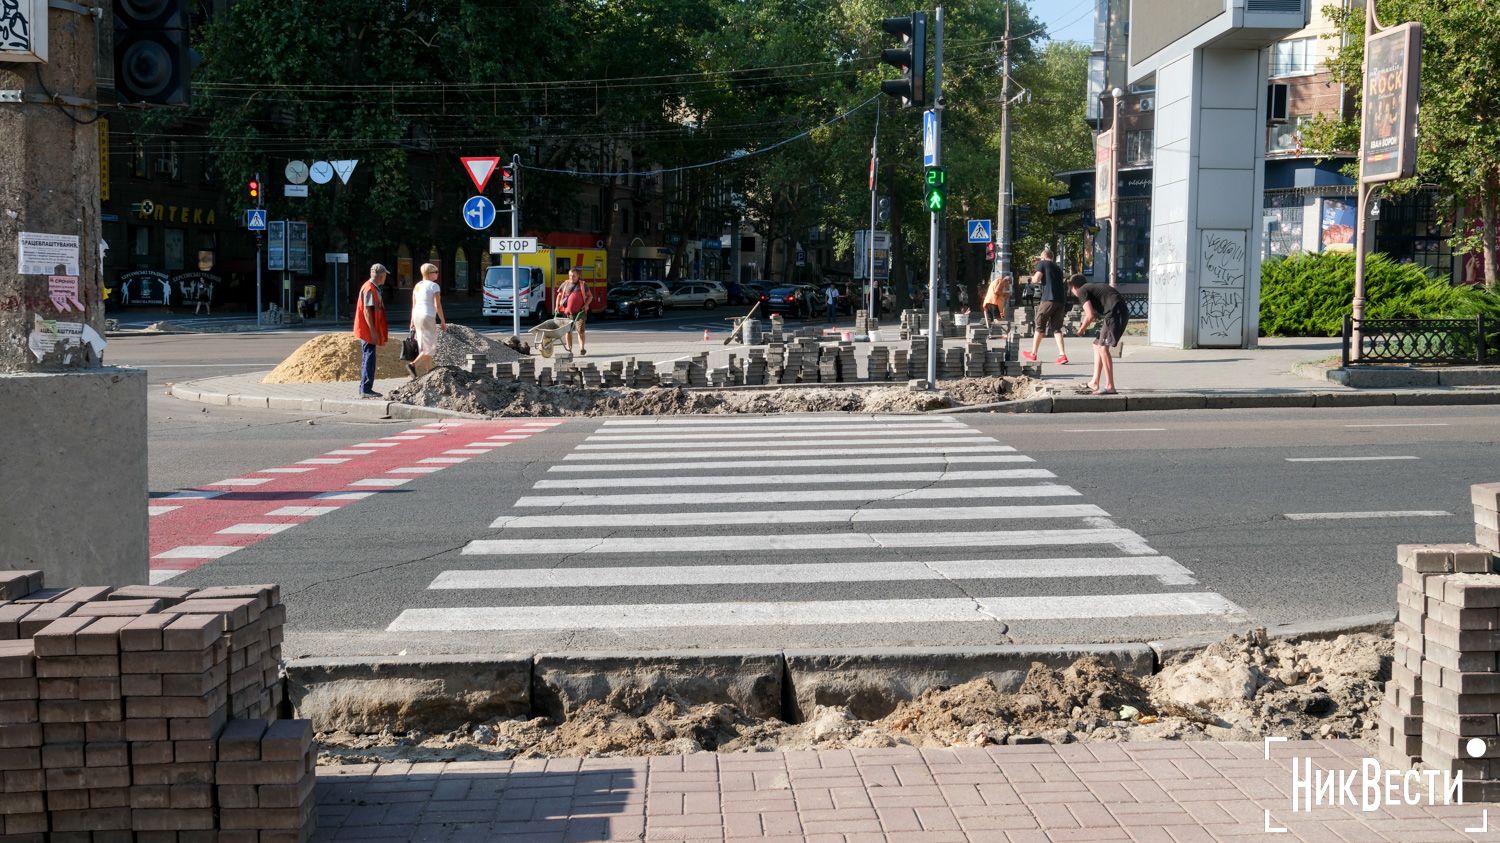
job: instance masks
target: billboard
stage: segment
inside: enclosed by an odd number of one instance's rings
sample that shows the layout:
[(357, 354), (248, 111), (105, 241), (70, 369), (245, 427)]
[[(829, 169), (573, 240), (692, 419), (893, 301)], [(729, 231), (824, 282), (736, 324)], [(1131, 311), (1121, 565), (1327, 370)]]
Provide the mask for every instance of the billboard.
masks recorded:
[(1096, 137), (1096, 146), (1094, 210), (1096, 219), (1112, 219), (1113, 182), (1116, 175), (1114, 164), (1114, 130), (1100, 132)]
[(1383, 182), (1409, 177), (1415, 174), (1417, 149), (1415, 140), (1420, 84), (1421, 24), (1412, 22), (1399, 25), (1369, 37), (1366, 44), (1361, 143), (1361, 179), (1366, 183)]

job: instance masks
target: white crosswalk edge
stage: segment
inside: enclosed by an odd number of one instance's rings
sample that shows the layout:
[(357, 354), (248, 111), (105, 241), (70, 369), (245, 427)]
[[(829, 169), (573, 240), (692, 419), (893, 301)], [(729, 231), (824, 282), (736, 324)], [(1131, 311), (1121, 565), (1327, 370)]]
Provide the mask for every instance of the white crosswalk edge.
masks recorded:
[[(817, 501), (945, 500), (978, 498), (1040, 498), (1080, 495), (1069, 486), (1054, 484), (937, 487), (929, 488), (841, 488), (819, 490), (816, 494)], [(524, 496), (517, 500), (515, 507), (598, 506), (652, 506), (701, 504), (705, 502), (703, 492), (690, 493), (658, 493), (599, 495), (546, 495)], [(809, 499), (809, 491), (800, 490), (765, 490), (716, 492), (713, 496), (713, 503), (806, 503)]]
[(722, 552), (733, 551), (753, 552), (944, 547), (1055, 546), (1112, 544), (1130, 553), (1152, 554), (1140, 535), (1130, 530), (1115, 528), (1027, 530), (974, 532), (922, 532), (750, 535), (718, 535), (621, 538), (513, 539), (471, 541), (460, 552), (464, 555), (498, 555)]

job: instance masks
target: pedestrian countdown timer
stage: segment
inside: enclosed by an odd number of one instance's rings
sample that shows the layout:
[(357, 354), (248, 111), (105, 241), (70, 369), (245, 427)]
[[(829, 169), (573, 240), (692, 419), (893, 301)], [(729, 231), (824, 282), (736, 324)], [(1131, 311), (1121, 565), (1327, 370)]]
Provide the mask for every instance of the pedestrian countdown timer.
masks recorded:
[(940, 167), (928, 167), (925, 172), (925, 201), (928, 212), (937, 213), (944, 211), (946, 191), (946, 171)]

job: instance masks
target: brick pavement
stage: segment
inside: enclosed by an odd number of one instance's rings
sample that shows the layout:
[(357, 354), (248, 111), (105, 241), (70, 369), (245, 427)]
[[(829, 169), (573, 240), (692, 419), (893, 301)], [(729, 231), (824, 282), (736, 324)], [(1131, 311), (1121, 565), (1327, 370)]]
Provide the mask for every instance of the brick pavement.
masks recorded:
[[(1470, 835), (1486, 807), (1500, 820), (1496, 806), (1392, 806), (1365, 813), (1356, 805), (1290, 811), (1293, 758), (1311, 759), (1317, 769), (1357, 771), (1368, 752), (1351, 741), (1277, 743), (1268, 762), (1262, 744), (1166, 741), (918, 750), (909, 748), (624, 758), (521, 760), (501, 762), (395, 763), (318, 768), (318, 841), (464, 841), (705, 840), (752, 839), (854, 843), (858, 841), (1160, 841), (1170, 843), (1258, 838), (1279, 841), (1399, 841), (1406, 842), (1500, 839), (1500, 830)], [(1286, 833), (1266, 834), (1266, 809)]]

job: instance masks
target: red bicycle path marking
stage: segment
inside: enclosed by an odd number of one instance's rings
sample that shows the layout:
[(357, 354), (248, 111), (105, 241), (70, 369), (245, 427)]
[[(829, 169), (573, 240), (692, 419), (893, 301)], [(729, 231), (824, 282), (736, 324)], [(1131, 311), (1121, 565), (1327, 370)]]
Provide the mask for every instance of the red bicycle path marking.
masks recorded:
[[(356, 443), (389, 442), (391, 446), (361, 449), (352, 444), (334, 450), (369, 450), (373, 453), (347, 456), (348, 462), (326, 465), (294, 463), (278, 467), (311, 469), (300, 473), (265, 472), (264, 468), (229, 480), (266, 479), (264, 483), (250, 486), (206, 484), (179, 493), (223, 493), (211, 498), (196, 499), (152, 498), (151, 506), (174, 506), (178, 508), (150, 518), (150, 565), (153, 582), (159, 582), (222, 557), (204, 556), (157, 558), (174, 550), (211, 547), (243, 549), (278, 533), (219, 533), (240, 524), (287, 524), (287, 530), (318, 517), (314, 515), (270, 515), (283, 507), (328, 507), (336, 510), (357, 500), (322, 498), (318, 495), (354, 492), (378, 493), (384, 490), (404, 488), (406, 484), (388, 487), (350, 485), (357, 481), (376, 478), (415, 480), (430, 474), (390, 474), (392, 468), (423, 466), (440, 470), (459, 463), (421, 463), (422, 459), (443, 455), (444, 451), (462, 449), (489, 436), (528, 434), (494, 443), (502, 448), (562, 423), (555, 420), (518, 420), (500, 422), (444, 422), (396, 431), (383, 437), (356, 440)], [(330, 452), (310, 459), (341, 457)], [(393, 439), (420, 434), (418, 439)]]

